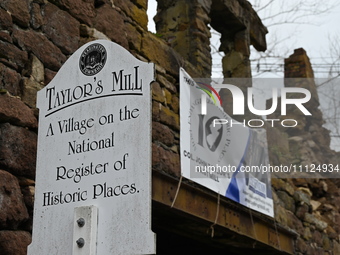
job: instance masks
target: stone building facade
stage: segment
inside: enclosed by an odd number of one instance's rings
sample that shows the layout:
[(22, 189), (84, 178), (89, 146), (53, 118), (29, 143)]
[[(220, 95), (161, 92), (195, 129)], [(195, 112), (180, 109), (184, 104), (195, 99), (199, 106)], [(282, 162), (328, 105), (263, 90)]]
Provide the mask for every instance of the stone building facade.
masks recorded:
[[(182, 67), (194, 77), (211, 77), (211, 60), (209, 42), (210, 35), (209, 24), (222, 34), (220, 50), (226, 54), (222, 61), (224, 77), (251, 77), (249, 58), (251, 45), (261, 52), (266, 49), (265, 37), (267, 30), (247, 0), (158, 0), (158, 12), (155, 18), (158, 34), (147, 32), (147, 0), (1, 0), (0, 5), (0, 254), (9, 255), (26, 254), (26, 249), (31, 240), (37, 136), (38, 110), (35, 106), (37, 92), (48, 83), (71, 54), (87, 42), (97, 39), (111, 40), (121, 45), (139, 59), (156, 64), (156, 81), (152, 83), (152, 168), (154, 181), (153, 188), (153, 229), (157, 234), (158, 254), (184, 254), (188, 252), (218, 254), (227, 250), (232, 254), (326, 254), (333, 255), (340, 254), (339, 236), (340, 232), (340, 195), (337, 181), (325, 179), (272, 179), (275, 204), (275, 220), (264, 218), (256, 213), (252, 214), (226, 199), (221, 199), (221, 205), (217, 207), (221, 213), (216, 217), (216, 200), (213, 194), (189, 182), (184, 182), (178, 195), (177, 203), (171, 209), (180, 175), (179, 132), (179, 68)], [(297, 162), (338, 162), (338, 155), (329, 149), (329, 136), (327, 130), (322, 128), (322, 115), (318, 108), (318, 98), (313, 98), (313, 119), (303, 120), (304, 125), (295, 133), (288, 133), (275, 128), (268, 132), (271, 159), (272, 163), (288, 161)], [(303, 50), (298, 50), (285, 62), (287, 77), (304, 77), (313, 78), (308, 58)], [(180, 249), (172, 243), (180, 244), (184, 241), (191, 246)], [(216, 225), (214, 237), (207, 231), (212, 224)], [(315, 83), (301, 85), (315, 90)], [(288, 86), (301, 86), (295, 82)], [(195, 204), (189, 203), (189, 199), (194, 200)]]

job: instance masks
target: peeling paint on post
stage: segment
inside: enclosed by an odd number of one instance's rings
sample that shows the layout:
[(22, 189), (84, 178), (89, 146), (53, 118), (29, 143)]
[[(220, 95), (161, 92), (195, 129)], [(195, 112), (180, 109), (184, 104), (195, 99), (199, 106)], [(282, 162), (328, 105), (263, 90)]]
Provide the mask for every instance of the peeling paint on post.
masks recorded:
[[(151, 230), (151, 108), (150, 85), (154, 77), (154, 65), (137, 60), (127, 51), (120, 46), (109, 41), (100, 40), (88, 43), (75, 52), (60, 70), (50, 84), (38, 92), (39, 125), (36, 188), (34, 212), (33, 240), (28, 250), (29, 255), (62, 254), (72, 254), (74, 243), (73, 234), (74, 224), (74, 211), (75, 207), (93, 206), (98, 209), (97, 244), (96, 252), (101, 255), (112, 254), (155, 254), (155, 235)], [(79, 242), (81, 249), (86, 249), (87, 241)]]

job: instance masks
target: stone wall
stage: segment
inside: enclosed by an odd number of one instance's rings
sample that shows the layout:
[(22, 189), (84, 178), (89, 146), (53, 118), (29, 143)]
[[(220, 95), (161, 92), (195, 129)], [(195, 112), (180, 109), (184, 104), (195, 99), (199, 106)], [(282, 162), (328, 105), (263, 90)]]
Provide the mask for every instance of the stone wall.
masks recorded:
[[(273, 195), (275, 208), (275, 217), (278, 223), (295, 231), (298, 236), (295, 243), (296, 254), (318, 255), (322, 254), (333, 255), (340, 254), (339, 236), (340, 232), (340, 192), (338, 179), (326, 177), (335, 177), (328, 175), (317, 172), (300, 175), (291, 174), (288, 179), (272, 178)], [(311, 100), (306, 104), (306, 108), (311, 112), (312, 116), (305, 116), (295, 107), (287, 110), (287, 116), (280, 116), (280, 113), (269, 116), (271, 120), (276, 118), (295, 119), (300, 123), (295, 128), (267, 129), (270, 157), (271, 163), (275, 165), (286, 164), (293, 164), (297, 166), (315, 164), (331, 164), (335, 165), (340, 163), (340, 154), (330, 150), (330, 140), (329, 131), (322, 127), (323, 121), (322, 114), (318, 107), (319, 103), (313, 71), (309, 59), (304, 50), (299, 48), (289, 58), (285, 59), (285, 87), (300, 87), (308, 89), (312, 95)]]
[[(120, 44), (138, 58), (156, 64), (156, 81), (152, 83), (152, 170), (163, 172), (178, 178), (180, 174), (179, 135), (179, 68), (183, 67), (193, 77), (209, 77), (211, 70), (211, 60), (209, 52), (209, 24), (222, 34), (221, 50), (227, 54), (223, 61), (223, 70), (225, 77), (250, 77), (249, 52), (250, 44), (259, 50), (266, 50), (265, 35), (267, 31), (249, 3), (244, 0), (172, 0), (159, 0), (158, 14), (155, 18), (158, 30), (156, 35), (147, 31), (147, 0), (1, 0), (0, 5), (0, 253), (6, 255), (17, 255), (26, 254), (26, 247), (31, 241), (36, 149), (38, 111), (35, 107), (36, 93), (50, 81), (62, 65), (75, 50), (89, 41), (97, 39), (108, 39)], [(301, 254), (323, 254), (315, 252), (330, 251), (324, 254), (340, 254), (338, 239), (340, 218), (338, 213), (339, 209), (338, 192), (335, 181), (320, 180), (274, 180), (276, 217), (278, 222), (296, 230), (300, 235), (296, 242), (297, 252)], [(272, 151), (272, 158), (283, 157), (290, 160), (301, 144), (308, 143), (311, 153), (320, 159), (328, 145), (320, 142), (325, 131), (308, 123), (300, 133), (295, 135), (283, 133), (279, 130), (272, 131), (283, 139), (290, 136), (289, 142), (278, 143), (278, 151)], [(333, 152), (329, 152), (332, 157), (337, 157)], [(322, 115), (317, 121), (322, 122)]]

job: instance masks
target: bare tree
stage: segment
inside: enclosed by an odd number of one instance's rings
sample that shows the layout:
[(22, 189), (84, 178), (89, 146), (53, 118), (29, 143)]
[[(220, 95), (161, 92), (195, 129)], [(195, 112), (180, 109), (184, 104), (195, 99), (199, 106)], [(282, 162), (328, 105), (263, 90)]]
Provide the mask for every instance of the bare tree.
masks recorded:
[(269, 31), (267, 38), (268, 47), (266, 52), (258, 52), (253, 49), (251, 58), (253, 70), (255, 76), (265, 72), (271, 72), (275, 71), (283, 65), (283, 59), (294, 49), (295, 42), (294, 38), (298, 35), (301, 24), (316, 25), (320, 25), (315, 22), (315, 17), (319, 17), (330, 13), (334, 7), (338, 4), (336, 0), (325, 1), (315, 0), (249, 0), (255, 10), (256, 10), (262, 21)]

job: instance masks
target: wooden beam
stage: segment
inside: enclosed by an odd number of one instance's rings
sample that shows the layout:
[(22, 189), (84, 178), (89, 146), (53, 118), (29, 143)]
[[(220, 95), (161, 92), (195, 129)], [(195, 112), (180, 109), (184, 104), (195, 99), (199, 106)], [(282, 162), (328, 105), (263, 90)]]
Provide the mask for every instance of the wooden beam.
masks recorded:
[(161, 228), (184, 235), (188, 235), (193, 237), (199, 241), (209, 242), (220, 247), (223, 246), (244, 252), (248, 249), (254, 252), (254, 248), (261, 254), (294, 254), (294, 248), (293, 244), (296, 234), (280, 226), (271, 218), (251, 210), (222, 196), (221, 197), (218, 206), (218, 195), (212, 191), (208, 190), (201, 186), (183, 178), (176, 200), (171, 208), (178, 186), (179, 180), (163, 173), (153, 171), (153, 189), (152, 193), (153, 203), (153, 228)]

